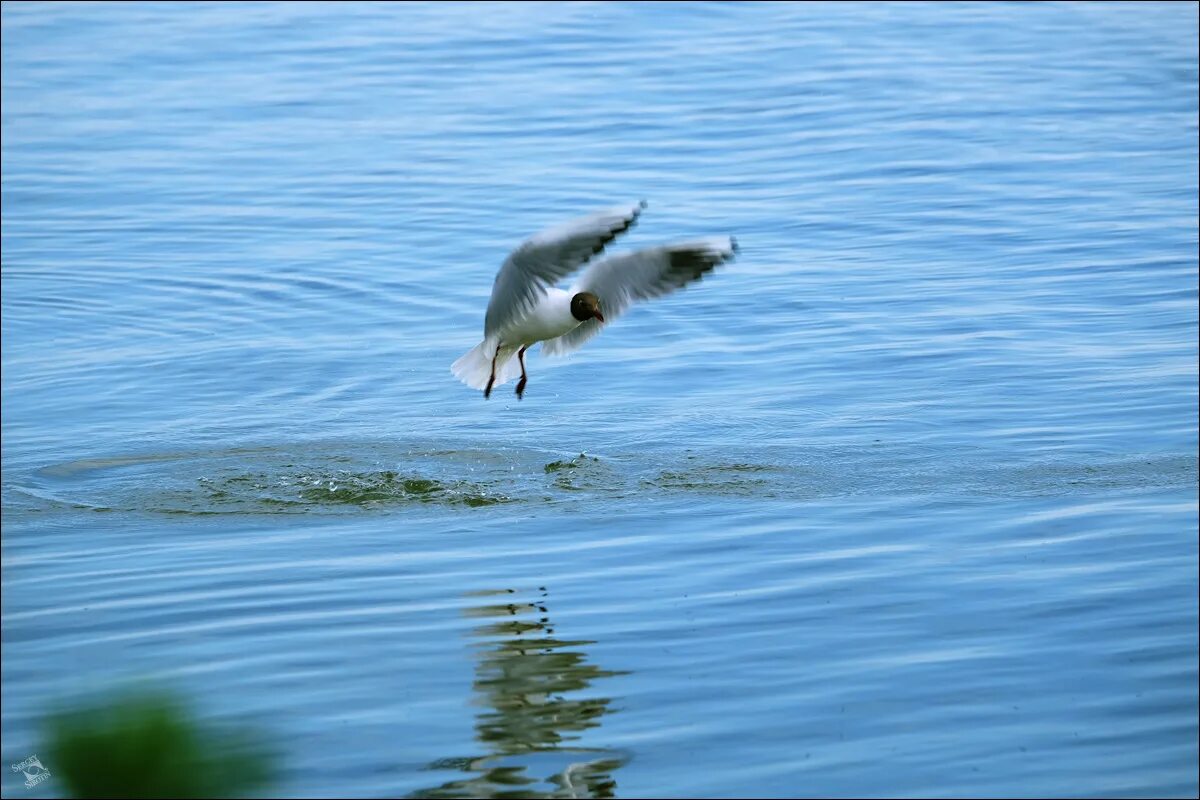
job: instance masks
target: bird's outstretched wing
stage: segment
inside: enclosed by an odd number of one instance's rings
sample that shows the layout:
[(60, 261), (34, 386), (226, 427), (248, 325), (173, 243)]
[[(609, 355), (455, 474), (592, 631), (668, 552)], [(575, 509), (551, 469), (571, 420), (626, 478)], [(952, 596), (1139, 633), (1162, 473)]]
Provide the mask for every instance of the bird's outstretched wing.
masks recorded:
[[(591, 264), (571, 289), (572, 293), (586, 291), (598, 296), (602, 313), (607, 323), (623, 312), (634, 302), (664, 295), (702, 278), (704, 274), (732, 258), (737, 250), (736, 239), (726, 238), (662, 246), (615, 257)], [(564, 355), (575, 350), (601, 330), (603, 324), (591, 318), (563, 336), (543, 342), (542, 353), (553, 356)]]
[(498, 337), (505, 328), (531, 311), (547, 288), (576, 270), (604, 248), (611, 241), (634, 224), (646, 205), (644, 201), (637, 204), (603, 211), (546, 230), (528, 239), (510, 254), (498, 273), (493, 288), (485, 320), (485, 338)]

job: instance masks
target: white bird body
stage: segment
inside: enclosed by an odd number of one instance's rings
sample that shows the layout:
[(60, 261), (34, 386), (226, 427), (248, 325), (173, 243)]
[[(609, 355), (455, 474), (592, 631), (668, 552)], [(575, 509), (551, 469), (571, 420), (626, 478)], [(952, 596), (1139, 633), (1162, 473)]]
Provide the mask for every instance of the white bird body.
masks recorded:
[(512, 325), (504, 329), (499, 338), (507, 345), (523, 345), (527, 346), (559, 337), (578, 327), (583, 322), (575, 318), (571, 312), (571, 292), (551, 286), (538, 300), (537, 305), (527, 314), (516, 319)]
[[(493, 387), (520, 376), (516, 395), (521, 398), (527, 381), (523, 358), (526, 348), (541, 341), (543, 355), (563, 355), (576, 349), (600, 330), (600, 325), (622, 313), (634, 301), (664, 295), (695, 280), (732, 257), (738, 247), (732, 238), (660, 246), (598, 261), (588, 261), (611, 241), (634, 224), (646, 203), (598, 213), (539, 233), (527, 240), (510, 255), (497, 274), (487, 312), (483, 341), (452, 364), (451, 371), (464, 383), (489, 395)], [(569, 291), (557, 288), (553, 284), (587, 263), (587, 267)]]
[[(494, 385), (501, 385), (521, 374), (511, 357), (520, 349), (542, 341), (551, 340), (570, 332), (582, 323), (571, 314), (571, 293), (551, 286), (537, 299), (537, 303), (529, 313), (517, 318), (495, 336), (488, 337), (452, 365), (452, 372), (471, 388), (483, 390), (494, 374)], [(494, 372), (492, 362), (493, 355), (495, 359)]]

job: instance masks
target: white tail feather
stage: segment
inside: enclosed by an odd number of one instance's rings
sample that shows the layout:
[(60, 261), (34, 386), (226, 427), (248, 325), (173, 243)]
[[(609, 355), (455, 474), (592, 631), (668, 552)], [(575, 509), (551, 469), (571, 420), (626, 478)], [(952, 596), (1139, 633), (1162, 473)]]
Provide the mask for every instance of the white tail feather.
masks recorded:
[(453, 363), (451, 367), (452, 373), (472, 389), (484, 390), (492, 373), (492, 354), (496, 353), (494, 388), (520, 376), (521, 370), (519, 361), (513, 357), (516, 353), (516, 348), (506, 346), (500, 347), (497, 354), (495, 340), (486, 339)]

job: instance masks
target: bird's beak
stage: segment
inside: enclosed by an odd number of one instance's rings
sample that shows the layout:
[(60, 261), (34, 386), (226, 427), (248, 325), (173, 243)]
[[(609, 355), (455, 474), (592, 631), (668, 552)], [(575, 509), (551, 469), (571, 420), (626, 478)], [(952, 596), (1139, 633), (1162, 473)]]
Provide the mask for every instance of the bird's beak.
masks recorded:
[(604, 323), (605, 319), (598, 309), (593, 314), (594, 318), (598, 320), (602, 323)]

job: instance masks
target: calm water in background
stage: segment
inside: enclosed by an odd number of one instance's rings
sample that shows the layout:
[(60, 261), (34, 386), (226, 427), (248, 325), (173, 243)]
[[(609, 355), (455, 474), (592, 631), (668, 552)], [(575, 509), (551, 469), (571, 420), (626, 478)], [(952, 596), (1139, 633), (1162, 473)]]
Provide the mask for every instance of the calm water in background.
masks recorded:
[[(210, 720), (251, 719), (271, 732), (287, 763), (279, 791), (292, 796), (481, 795), (509, 788), (568, 796), (971, 795), (1196, 795), (1197, 768), (1197, 5), (416, 5), (3, 5), (3, 755), (7, 764), (39, 751), (38, 721), (50, 707), (142, 679), (177, 687)], [(635, 310), (567, 362), (530, 358), (531, 386), (520, 404), (507, 385), (487, 402), (452, 379), (448, 364), (478, 340), (492, 275), (511, 247), (546, 224), (642, 197), (650, 208), (617, 250), (700, 235), (737, 235), (740, 259), (693, 290)], [(56, 795), (54, 779), (30, 791), (6, 768), (5, 797)]]

